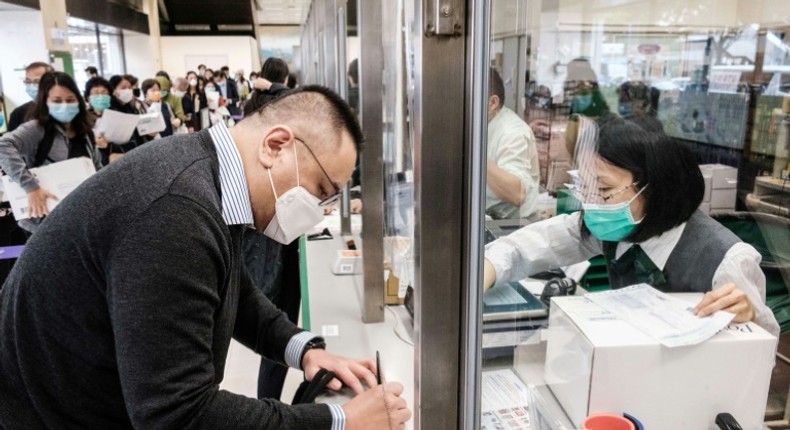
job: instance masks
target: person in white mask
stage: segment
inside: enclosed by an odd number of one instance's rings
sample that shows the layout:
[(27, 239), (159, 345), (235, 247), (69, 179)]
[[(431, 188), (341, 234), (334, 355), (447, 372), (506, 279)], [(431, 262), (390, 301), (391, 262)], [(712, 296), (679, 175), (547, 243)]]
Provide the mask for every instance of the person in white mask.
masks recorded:
[(583, 118), (583, 138), (577, 140), (574, 152), (579, 172), (574, 192), (581, 203), (582, 211), (569, 215), (561, 215), (529, 225), (486, 246), (484, 266), (484, 288), (488, 289), (497, 284), (521, 280), (533, 274), (584, 261), (601, 253), (605, 257), (610, 285), (616, 289), (643, 282), (665, 292), (700, 292), (705, 294), (693, 311), (703, 317), (720, 310), (734, 313), (736, 322), (753, 321), (775, 335), (779, 335), (779, 326), (772, 312), (765, 304), (765, 278), (759, 264), (762, 257), (753, 247), (740, 241), (733, 233), (698, 209), (705, 193), (703, 177), (690, 150), (662, 132), (651, 132), (636, 123), (612, 115), (596, 122)]
[[(400, 395), (404, 387), (396, 382), (377, 383), (374, 359), (350, 359), (326, 351), (323, 338), (298, 328), (257, 289), (252, 286), (243, 261), (241, 240), (245, 230), (253, 228), (284, 244), (293, 241), (321, 220), (321, 207), (332, 202), (350, 178), (362, 140), (361, 129), (345, 101), (325, 87), (308, 86), (284, 95), (229, 129), (222, 123), (197, 133), (177, 135), (144, 146), (83, 184), (50, 216), (37, 241), (30, 243), (0, 292), (0, 369), (3, 398), (0, 428), (20, 428), (25, 423), (69, 423), (76, 428), (215, 428), (388, 430), (401, 427), (412, 415)], [(271, 359), (303, 371), (309, 381), (323, 368), (336, 374), (327, 387), (335, 391), (345, 384), (358, 394), (343, 405), (312, 404), (288, 405), (272, 400), (258, 400), (220, 390), (231, 337)], [(46, 273), (36, 270), (46, 264)]]

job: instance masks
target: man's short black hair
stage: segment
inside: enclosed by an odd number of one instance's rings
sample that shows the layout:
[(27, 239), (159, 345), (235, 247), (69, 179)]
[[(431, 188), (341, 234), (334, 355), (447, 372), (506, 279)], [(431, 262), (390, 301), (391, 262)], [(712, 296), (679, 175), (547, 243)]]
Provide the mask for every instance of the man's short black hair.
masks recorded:
[(92, 66), (89, 66), (85, 68), (85, 72), (92, 74), (98, 75), (98, 71), (96, 67)]
[(489, 74), (489, 97), (496, 95), (499, 99), (499, 107), (504, 106), (505, 100), (505, 92), (503, 80), (498, 72), (495, 68), (491, 67)]
[(636, 192), (646, 187), (642, 193), (645, 203), (645, 216), (632, 233), (625, 240), (632, 242), (640, 242), (659, 235), (687, 221), (701, 204), (704, 192), (704, 181), (698, 165), (691, 151), (681, 143), (662, 132), (651, 132), (631, 121), (611, 115), (600, 123), (597, 150), (598, 155), (606, 161), (631, 173), (634, 181), (639, 183)]
[[(361, 151), (365, 139), (356, 117), (346, 101), (333, 91), (328, 88), (317, 85), (308, 85), (291, 90), (261, 107), (252, 115), (265, 121), (278, 121), (282, 118), (300, 118), (306, 115), (322, 115), (324, 118), (310, 118), (317, 123), (327, 121), (333, 129), (339, 131), (346, 130), (352, 138), (357, 152)], [(325, 103), (317, 102), (314, 97), (306, 97), (310, 93), (318, 93)]]
[(29, 72), (35, 69), (42, 68), (44, 68), (46, 73), (54, 70), (50, 64), (44, 62), (36, 61), (38, 62), (33, 62), (29, 64), (25, 67), (25, 72)]
[(261, 77), (268, 80), (273, 83), (283, 83), (289, 75), (289, 69), (287, 63), (280, 58), (274, 57), (269, 57), (264, 63), (261, 70)]

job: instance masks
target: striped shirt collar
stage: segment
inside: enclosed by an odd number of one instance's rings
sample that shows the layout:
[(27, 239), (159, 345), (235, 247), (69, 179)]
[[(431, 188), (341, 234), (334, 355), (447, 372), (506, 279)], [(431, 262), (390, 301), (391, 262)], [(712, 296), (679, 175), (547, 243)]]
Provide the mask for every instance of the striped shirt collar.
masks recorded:
[(222, 206), (222, 216), (227, 225), (254, 225), (254, 220), (250, 200), (250, 195), (239, 152), (224, 122), (220, 122), (210, 128), (209, 132), (215, 146), (218, 156)]

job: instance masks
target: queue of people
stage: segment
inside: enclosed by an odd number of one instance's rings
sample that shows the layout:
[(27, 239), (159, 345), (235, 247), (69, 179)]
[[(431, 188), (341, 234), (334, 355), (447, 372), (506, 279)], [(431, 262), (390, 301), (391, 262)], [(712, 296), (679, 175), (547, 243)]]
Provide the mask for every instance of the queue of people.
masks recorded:
[[(323, 338), (298, 328), (250, 281), (242, 250), (244, 234), (252, 228), (270, 240), (285, 246), (322, 220), (323, 206), (336, 200), (337, 185), (349, 181), (363, 137), (356, 119), (346, 103), (326, 87), (308, 86), (281, 93), (250, 111), (239, 122), (196, 123), (192, 117), (206, 108), (239, 105), (241, 94), (224, 70), (203, 74), (203, 88), (196, 72), (173, 80), (165, 73), (141, 81), (132, 76), (91, 77), (83, 90), (66, 74), (42, 67), (30, 73), (30, 83), (39, 80), (30, 113), (15, 131), (0, 136), (0, 168), (29, 194), (30, 220), (34, 221), (25, 249), (0, 290), (0, 428), (217, 428), (398, 428), (411, 417), (398, 382), (377, 382), (378, 369), (373, 359), (351, 359), (327, 352)], [(289, 406), (272, 399), (255, 400), (219, 390), (231, 336), (276, 363), (304, 371), (309, 381), (323, 369), (334, 373), (329, 389), (350, 386), (357, 395), (344, 405), (309, 404)], [(39, 184), (31, 169), (78, 157), (89, 157), (97, 171), (49, 213), (46, 200), (58, 198)], [(110, 110), (130, 114), (161, 113), (166, 128), (153, 135), (134, 133), (128, 141), (117, 142), (93, 130), (105, 129)], [(271, 83), (257, 77), (250, 91), (266, 92)]]

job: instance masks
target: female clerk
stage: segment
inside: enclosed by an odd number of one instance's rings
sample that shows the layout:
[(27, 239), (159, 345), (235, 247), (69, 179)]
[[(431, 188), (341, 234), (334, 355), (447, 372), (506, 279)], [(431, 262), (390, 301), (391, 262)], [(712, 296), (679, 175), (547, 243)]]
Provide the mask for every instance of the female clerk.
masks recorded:
[(761, 256), (753, 247), (740, 241), (735, 235), (698, 209), (703, 197), (704, 183), (699, 167), (688, 149), (662, 133), (649, 133), (633, 122), (610, 116), (599, 123), (597, 137), (591, 138), (592, 145), (577, 145), (576, 154), (580, 172), (576, 194), (582, 202), (582, 211), (569, 215), (561, 215), (525, 227), (488, 245), (484, 265), (484, 286), (487, 290), (496, 283), (515, 281), (545, 270), (580, 262), (599, 254), (605, 257), (610, 283), (614, 289), (640, 283), (647, 283), (664, 292), (704, 292), (704, 297), (694, 310), (701, 317), (721, 309), (733, 313), (737, 322), (753, 321), (775, 335), (779, 335), (779, 327), (772, 312), (765, 304), (765, 278), (759, 266)]

